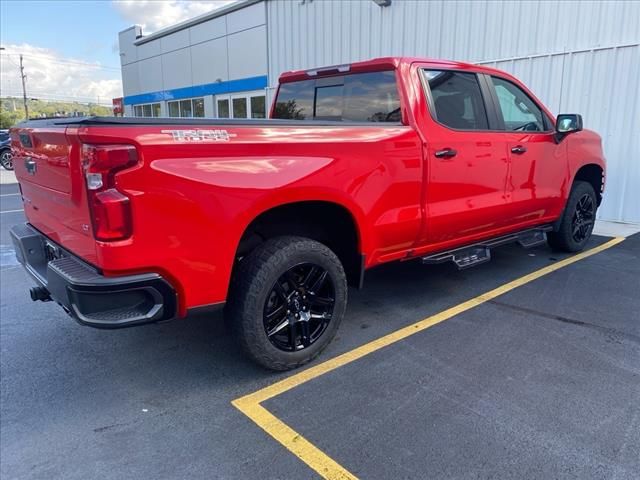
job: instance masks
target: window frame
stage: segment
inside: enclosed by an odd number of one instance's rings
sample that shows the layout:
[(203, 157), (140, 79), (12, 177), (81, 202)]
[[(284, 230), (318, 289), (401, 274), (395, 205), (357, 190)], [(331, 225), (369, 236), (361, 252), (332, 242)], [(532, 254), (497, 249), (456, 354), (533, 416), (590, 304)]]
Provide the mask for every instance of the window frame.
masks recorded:
[[(216, 95), (214, 99), (215, 105), (215, 118), (228, 119), (251, 120), (251, 119), (264, 120), (269, 118), (269, 109), (267, 103), (267, 99), (266, 92), (262, 90), (255, 90), (251, 91), (246, 91), (228, 94), (224, 94)], [(264, 117), (254, 117), (251, 108), (251, 99), (258, 97), (263, 97), (265, 106)], [(233, 114), (233, 100), (244, 99), (247, 117), (235, 117)], [(220, 114), (218, 102), (222, 101), (226, 101), (229, 109), (229, 117), (220, 117), (219, 112)]]
[[(485, 78), (485, 80), (497, 118), (498, 124), (503, 132), (508, 133), (550, 134), (551, 133), (555, 133), (555, 128), (554, 123), (547, 113), (545, 108), (538, 102), (524, 89), (519, 85), (511, 80), (500, 75), (492, 74), (482, 74)], [(498, 96), (492, 80), (492, 77), (499, 79), (512, 85), (521, 91), (540, 111), (542, 115), (544, 130), (540, 131), (533, 131), (521, 132), (517, 130), (507, 130)]]
[[(214, 97), (215, 105), (215, 118), (220, 119), (232, 119), (231, 103), (231, 99), (229, 94), (225, 94), (221, 95), (217, 95)], [(220, 117), (220, 111), (219, 102), (223, 102), (224, 100), (227, 104), (227, 117)]]
[[(259, 94), (249, 94), (247, 98), (248, 108), (248, 118), (253, 119), (263, 120), (267, 119), (269, 114), (266, 96), (266, 92)], [(251, 102), (252, 98), (260, 98), (260, 97), (264, 98), (264, 117), (254, 117)]]
[[(159, 105), (160, 107), (160, 114), (162, 111), (162, 107), (161, 102), (149, 102), (147, 103), (137, 104), (133, 105), (134, 117), (139, 118), (160, 118), (161, 116), (162, 115), (158, 115), (157, 117), (153, 115), (154, 111), (154, 105)], [(144, 106), (149, 106), (151, 110), (151, 116), (148, 117), (143, 114), (144, 112)], [(137, 109), (139, 108), (142, 115), (138, 116), (136, 113), (136, 109)]]
[[(405, 104), (406, 100), (406, 96), (402, 86), (403, 81), (400, 73), (397, 68), (381, 68), (372, 70), (362, 70), (350, 71), (346, 73), (338, 73), (293, 80), (292, 82), (279, 83), (272, 99), (271, 105), (268, 110), (268, 119), (273, 114), (283, 85), (303, 81), (314, 81), (314, 87), (313, 104), (312, 106), (313, 118), (301, 120), (281, 119), (291, 121), (304, 122), (312, 125), (314, 124), (329, 123), (365, 126), (371, 125), (389, 127), (405, 126), (409, 125)], [(321, 87), (331, 86), (337, 81), (336, 78), (342, 79), (342, 84), (344, 87), (344, 78), (348, 76), (353, 75), (372, 73), (380, 73), (383, 72), (393, 72), (395, 91), (396, 92), (400, 111), (400, 120), (391, 122), (381, 122), (346, 120), (315, 120), (316, 100), (316, 88)], [(317, 85), (319, 81), (322, 85)]]
[[(204, 109), (203, 111), (204, 117), (197, 117), (193, 115), (195, 111), (194, 106), (194, 100), (202, 100), (206, 104), (205, 100), (205, 96), (197, 97), (183, 98), (168, 100), (166, 101), (167, 114), (169, 118), (206, 118), (206, 113)], [(184, 101), (189, 101), (191, 105), (191, 111), (192, 115), (188, 117), (182, 116), (182, 109), (181, 102), (186, 102)], [(170, 104), (177, 103), (178, 107), (178, 117), (171, 116), (171, 109)]]
[[(519, 85), (511, 80), (499, 74), (488, 74), (472, 70), (468, 70), (451, 68), (439, 68), (432, 66), (418, 64), (418, 75), (421, 81), (429, 115), (434, 122), (446, 129), (458, 132), (481, 132), (504, 133), (518, 133), (518, 131), (507, 130), (505, 125), (496, 91), (490, 77), (495, 77), (508, 82), (520, 89), (538, 108), (542, 112), (545, 125), (545, 131), (526, 132), (530, 134), (551, 134), (555, 133), (555, 127), (553, 119), (547, 112), (547, 110), (524, 89)], [(442, 123), (438, 120), (434, 102), (428, 82), (423, 72), (424, 70), (441, 71), (449, 71), (463, 73), (468, 73), (476, 75), (482, 94), (488, 119), (489, 129), (479, 129), (465, 130), (452, 128)]]
[[(230, 94), (230, 114), (232, 119), (237, 119), (241, 120), (250, 119), (250, 113), (246, 94), (242, 93), (237, 94)], [(244, 100), (245, 109), (246, 117), (235, 117), (234, 102), (236, 100)]]
[[(500, 130), (497, 113), (495, 109), (495, 105), (486, 83), (486, 79), (482, 73), (475, 71), (447, 68), (439, 68), (428, 66), (418, 65), (419, 72), (418, 72), (427, 104), (427, 109), (432, 120), (442, 127), (452, 131), (461, 132), (504, 132), (504, 130)], [(447, 125), (438, 120), (434, 100), (428, 80), (425, 74), (426, 71), (444, 71), (474, 75), (478, 84), (480, 91), (487, 118), (488, 129), (458, 129)]]

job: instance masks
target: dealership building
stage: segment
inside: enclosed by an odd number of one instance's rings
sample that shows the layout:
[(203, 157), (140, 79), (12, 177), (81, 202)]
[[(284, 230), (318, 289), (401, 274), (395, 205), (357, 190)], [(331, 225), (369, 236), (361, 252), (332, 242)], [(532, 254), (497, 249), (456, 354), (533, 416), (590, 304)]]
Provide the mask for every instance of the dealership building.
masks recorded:
[(607, 193), (599, 214), (600, 218), (640, 224), (640, 2), (620, 1), (585, 2), (527, 1), (502, 2), (486, 1), (360, 0), (244, 0), (145, 36), (140, 26), (133, 26), (119, 33), (124, 98), (123, 107), (126, 116), (238, 118), (265, 118), (280, 72), (348, 63), (383, 56), (413, 56), (459, 60), (495, 67), (512, 73), (528, 85), (554, 113), (582, 113), (586, 127), (601, 133), (608, 162)]

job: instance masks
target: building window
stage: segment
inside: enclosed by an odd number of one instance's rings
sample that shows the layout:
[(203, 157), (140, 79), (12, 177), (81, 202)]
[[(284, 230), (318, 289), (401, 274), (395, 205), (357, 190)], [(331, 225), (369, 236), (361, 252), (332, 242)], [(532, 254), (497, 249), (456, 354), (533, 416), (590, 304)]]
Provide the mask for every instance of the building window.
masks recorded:
[(216, 98), (217, 112), (217, 118), (248, 118), (261, 119), (266, 118), (266, 97), (263, 92), (254, 91), (241, 94), (236, 94), (224, 96), (219, 96)]
[(183, 100), (181, 101), (180, 102), (180, 117), (193, 117), (192, 100)]
[(218, 99), (217, 102), (217, 117), (220, 118), (229, 118), (229, 99), (224, 98), (226, 99)]
[(161, 103), (155, 103), (151, 104), (135, 105), (134, 108), (134, 116), (139, 117), (159, 117), (161, 112)]
[(172, 117), (183, 117), (187, 118), (196, 117), (205, 117), (204, 106), (204, 98), (193, 98), (195, 99), (190, 99), (168, 102), (169, 116)]
[(247, 118), (247, 112), (246, 97), (239, 98), (232, 98), (233, 112), (233, 118)]
[(168, 102), (169, 116), (172, 117), (179, 117), (180, 115), (179, 106), (179, 102), (175, 101), (173, 102)]
[(195, 98), (197, 99), (193, 99), (193, 116), (196, 117), (200, 118), (205, 116), (204, 102), (204, 98)]
[(266, 118), (266, 99), (264, 95), (260, 96), (254, 96), (250, 98), (251, 112), (251, 118)]

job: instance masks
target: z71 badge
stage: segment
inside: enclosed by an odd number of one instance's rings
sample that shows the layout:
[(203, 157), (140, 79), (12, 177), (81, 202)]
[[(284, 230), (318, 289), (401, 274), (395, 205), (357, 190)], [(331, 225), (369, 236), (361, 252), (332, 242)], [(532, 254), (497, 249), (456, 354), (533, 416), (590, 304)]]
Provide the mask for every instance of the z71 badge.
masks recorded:
[(162, 130), (161, 133), (171, 134), (175, 141), (186, 142), (218, 141), (228, 141), (232, 138), (238, 135), (234, 133), (230, 133), (226, 130), (221, 129), (207, 130), (201, 130)]

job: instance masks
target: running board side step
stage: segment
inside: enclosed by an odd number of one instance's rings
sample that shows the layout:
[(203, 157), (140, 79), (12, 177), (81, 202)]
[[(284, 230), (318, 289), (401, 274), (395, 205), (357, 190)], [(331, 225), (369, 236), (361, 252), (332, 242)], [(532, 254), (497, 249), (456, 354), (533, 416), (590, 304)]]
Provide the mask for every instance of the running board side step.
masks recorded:
[(511, 243), (518, 243), (525, 248), (530, 248), (544, 244), (547, 239), (546, 232), (551, 231), (553, 227), (548, 225), (503, 236), (476, 243), (471, 245), (426, 256), (421, 258), (423, 264), (437, 264), (452, 261), (461, 270), (487, 262), (491, 259), (491, 248)]

